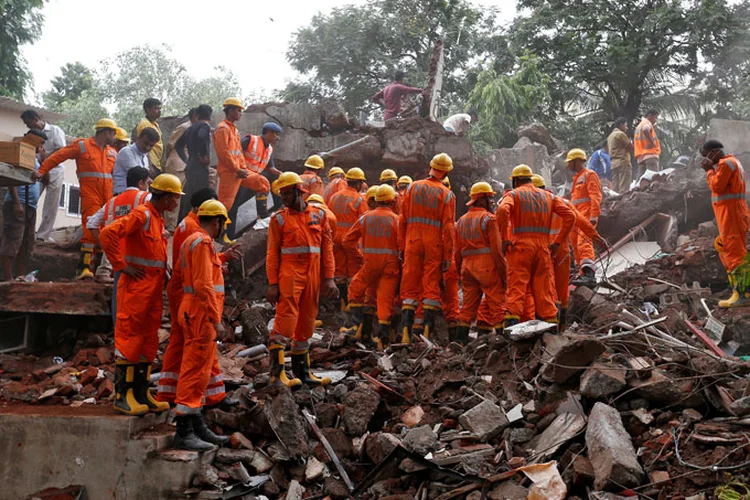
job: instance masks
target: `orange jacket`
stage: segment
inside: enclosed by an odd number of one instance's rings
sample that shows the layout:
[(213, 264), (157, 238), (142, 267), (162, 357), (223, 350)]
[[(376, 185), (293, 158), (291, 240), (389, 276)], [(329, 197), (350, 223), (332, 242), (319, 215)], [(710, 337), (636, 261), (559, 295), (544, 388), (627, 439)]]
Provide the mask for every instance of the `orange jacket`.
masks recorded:
[(177, 266), (182, 245), (189, 236), (201, 229), (197, 215), (191, 210), (183, 219), (176, 228), (173, 235), (172, 248), (172, 262), (173, 268)]
[(420, 239), (427, 243), (442, 243), (443, 249), (443, 261), (450, 261), (453, 255), (454, 247), (455, 197), (452, 192), (437, 179), (430, 177), (423, 180), (413, 182), (406, 191), (401, 209), (399, 229), (399, 247), (402, 251), (410, 239)]
[(598, 176), (594, 171), (584, 168), (573, 176), (573, 186), (570, 201), (574, 208), (583, 214), (587, 218), (599, 217), (601, 213), (602, 191), (601, 184)]
[(337, 231), (337, 219), (333, 213), (326, 205), (317, 203), (312, 203), (313, 206), (320, 208), (325, 211), (328, 224), (330, 230), (334, 238)]
[(743, 233), (747, 231), (747, 220), (750, 215), (747, 204), (746, 197), (745, 171), (740, 162), (732, 155), (727, 155), (720, 160), (715, 170), (708, 170), (707, 175), (707, 181), (712, 194), (712, 204), (717, 220), (721, 235), (728, 232)]
[(140, 191), (136, 189), (128, 189), (116, 196), (112, 197), (106, 205), (101, 227), (105, 227), (120, 218), (128, 214), (137, 207), (145, 203), (149, 193), (145, 191)]
[(273, 146), (269, 144), (266, 145), (261, 136), (249, 135), (250, 139), (247, 147), (244, 151), (244, 158), (246, 167), (250, 170), (259, 174), (265, 170), (270, 160), (273, 150)]
[[(398, 217), (390, 208), (381, 206), (368, 212), (359, 219), (343, 238), (342, 243), (347, 253), (366, 262), (371, 259), (379, 260), (391, 260), (398, 261)], [(361, 250), (359, 243), (362, 239)]]
[(336, 236), (337, 240), (341, 240), (348, 231), (367, 210), (367, 204), (363, 195), (347, 185), (343, 189), (333, 195), (328, 206), (335, 216), (337, 221), (337, 227)]
[(181, 246), (179, 259), (181, 270), (183, 290), (183, 300), (180, 309), (188, 310), (199, 308), (207, 312), (207, 320), (212, 324), (218, 324), (221, 320), (225, 293), (221, 259), (214, 249), (213, 240), (200, 226), (197, 231), (190, 235)]
[(117, 153), (114, 148), (107, 146), (102, 150), (92, 136), (91, 137), (86, 139), (78, 139), (54, 152), (43, 161), (39, 169), (39, 174), (43, 175), (56, 166), (66, 160), (75, 159), (77, 168), (77, 176), (82, 187), (89, 184), (94, 185), (101, 184), (107, 189), (111, 195), (113, 179), (112, 174)]
[(277, 212), (271, 217), (268, 233), (267, 246), (266, 267), (269, 285), (278, 285), (281, 276), (287, 273), (295, 273), (295, 263), (303, 261), (307, 264), (310, 259), (322, 261), (322, 275), (324, 279), (334, 279), (335, 264), (333, 255), (332, 236), (326, 220), (326, 212), (321, 208), (308, 203), (302, 213), (287, 207)]
[(455, 260), (458, 273), (462, 272), (464, 260), (471, 260), (479, 256), (486, 256), (492, 258), (498, 272), (505, 271), (505, 263), (502, 253), (502, 240), (496, 218), (492, 213), (483, 208), (471, 207), (467, 213), (459, 219), (456, 225), (456, 237)]
[(549, 236), (552, 225), (552, 215), (557, 214), (561, 219), (561, 228), (553, 242), (561, 245), (566, 241), (575, 221), (575, 215), (572, 208), (556, 196), (546, 191), (539, 189), (529, 183), (520, 186), (507, 193), (501, 200), (497, 214), (497, 218), (501, 235), (506, 232), (508, 224), (512, 224), (514, 239), (538, 239), (543, 238), (545, 242), (549, 242)]
[[(579, 230), (589, 239), (593, 241), (599, 238), (599, 234), (595, 228), (588, 219), (575, 209), (574, 214), (576, 217), (574, 228)], [(550, 243), (554, 242), (562, 227), (562, 219), (557, 214), (553, 214), (552, 225), (550, 233)], [(572, 208), (571, 202), (563, 198), (557, 197), (567, 205)]]
[(648, 119), (644, 117), (636, 128), (633, 141), (634, 149), (634, 154), (637, 160), (641, 157), (647, 155), (654, 155), (658, 157), (661, 152), (660, 144), (657, 138), (653, 124)]
[(236, 172), (246, 168), (243, 156), (240, 136), (235, 124), (225, 119), (219, 123), (214, 133), (214, 145), (218, 159), (217, 170), (222, 171)]
[(305, 195), (305, 200), (309, 196), (313, 194), (317, 194), (323, 196), (324, 192), (324, 188), (322, 179), (314, 172), (306, 171), (300, 176), (303, 181), (302, 186), (308, 191)]
[(399, 216), (402, 211), (403, 202), (405, 194), (405, 191), (397, 191), (396, 202), (394, 209), (394, 212)]
[(323, 196), (326, 204), (329, 204), (332, 196), (338, 192), (342, 190), (347, 186), (347, 182), (345, 178), (341, 177), (331, 180), (325, 187)]
[(128, 265), (139, 267), (162, 274), (166, 272), (167, 262), (167, 241), (164, 235), (164, 220), (149, 201), (137, 207), (129, 214), (116, 220), (101, 230), (100, 235), (101, 246), (112, 264), (113, 270), (120, 271)]

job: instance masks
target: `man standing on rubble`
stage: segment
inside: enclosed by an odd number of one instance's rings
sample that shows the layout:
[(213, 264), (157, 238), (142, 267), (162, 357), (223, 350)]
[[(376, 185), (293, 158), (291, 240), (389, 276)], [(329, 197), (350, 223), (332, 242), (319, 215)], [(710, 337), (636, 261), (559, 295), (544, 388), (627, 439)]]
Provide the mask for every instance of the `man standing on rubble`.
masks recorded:
[(719, 233), (715, 245), (727, 273), (732, 293), (731, 298), (719, 301), (719, 307), (726, 308), (746, 306), (750, 305), (750, 260), (748, 256), (746, 241), (750, 222), (750, 212), (747, 207), (745, 172), (739, 160), (732, 155), (724, 153), (722, 143), (716, 140), (708, 140), (701, 148), (702, 159), (701, 166), (706, 172), (707, 181), (712, 195), (712, 205), (716, 217)]
[(401, 110), (402, 98), (410, 94), (421, 93), (423, 89), (408, 86), (403, 84), (405, 73), (402, 70), (396, 71), (394, 81), (372, 97), (372, 101), (380, 105), (385, 107), (384, 121), (397, 117)]
[[(513, 189), (504, 195), (499, 205), (497, 218), (501, 235), (506, 235), (510, 224), (515, 240), (510, 245), (502, 244), (506, 251), (508, 278), (506, 295), (507, 307), (504, 324), (505, 328), (519, 323), (524, 307), (527, 291), (530, 286), (537, 316), (550, 323), (557, 323), (557, 309), (554, 299), (553, 273), (551, 255), (556, 255), (560, 246), (564, 244), (575, 222), (575, 212), (559, 198), (550, 193), (533, 186), (532, 180), (533, 172), (527, 165), (520, 165), (514, 168), (511, 177)], [(558, 215), (562, 221), (561, 229), (552, 244), (548, 243), (553, 214)]]
[[(335, 266), (332, 237), (324, 210), (306, 202), (303, 197), (302, 180), (298, 174), (285, 171), (274, 184), (285, 207), (271, 217), (268, 233), (266, 267), (269, 285), (267, 300), (276, 306), (274, 326), (269, 336), (269, 353), (271, 365), (271, 382), (289, 387), (296, 387), (302, 384), (315, 385), (328, 385), (332, 380), (315, 376), (310, 369), (310, 339), (313, 332), (318, 311), (320, 293), (333, 298), (338, 293), (334, 280)], [(284, 365), (284, 352), (290, 343), (291, 349), (293, 377), (288, 377)]]
[[(596, 227), (601, 212), (602, 190), (599, 178), (595, 172), (586, 168), (586, 153), (581, 149), (574, 148), (569, 151), (566, 158), (568, 167), (574, 174), (570, 200), (573, 207), (585, 217)], [(592, 240), (574, 229), (571, 235), (571, 240), (574, 250), (575, 259), (581, 273), (581, 277), (576, 284), (592, 287), (596, 284), (595, 267), (595, 261), (596, 257)]]
[(635, 157), (639, 168), (639, 177), (643, 175), (646, 170), (659, 171), (659, 157), (661, 153), (660, 143), (656, 135), (654, 126), (658, 118), (659, 112), (655, 109), (649, 109), (636, 128), (633, 141)]
[(209, 187), (209, 175), (211, 140), (211, 129), (210, 122), (213, 110), (210, 105), (202, 104), (196, 108), (196, 122), (189, 126), (176, 142), (174, 146), (174, 151), (185, 164), (185, 181), (182, 188), (186, 194), (181, 201), (178, 221), (182, 221), (191, 211), (190, 201), (195, 193)]
[(350, 169), (345, 176), (347, 186), (342, 190), (332, 196), (328, 205), (335, 216), (337, 221), (337, 229), (334, 239), (335, 275), (335, 281), (338, 288), (341, 302), (341, 310), (345, 309), (348, 302), (347, 285), (360, 268), (362, 264), (361, 260), (347, 254), (346, 250), (343, 244), (343, 239), (346, 234), (367, 210), (367, 204), (365, 198), (360, 191), (365, 180), (365, 173), (359, 168), (355, 167)]
[(433, 157), (430, 163), (429, 178), (412, 183), (408, 189), (403, 203), (399, 224), (399, 249), (403, 256), (404, 263), (401, 284), (402, 312), (401, 342), (410, 343), (417, 306), (421, 303), (424, 309), (424, 335), (428, 338), (434, 331), (435, 316), (441, 305), (441, 284), (444, 273), (448, 272), (453, 257), (454, 243), (455, 197), (450, 189), (441, 182), (453, 168), (452, 158), (444, 153), (439, 153)]
[(101, 230), (100, 241), (115, 271), (123, 272), (118, 283), (117, 316), (115, 327), (115, 348), (116, 366), (114, 411), (129, 415), (142, 415), (148, 412), (162, 412), (169, 410), (169, 403), (157, 402), (149, 392), (151, 365), (157, 354), (159, 341), (157, 332), (161, 325), (163, 296), (167, 267), (167, 241), (164, 235), (164, 212), (174, 209), (179, 203), (182, 185), (179, 178), (171, 174), (162, 174), (156, 177), (150, 187), (151, 199)]
[(305, 199), (309, 196), (313, 194), (323, 195), (324, 191), (323, 181), (318, 174), (325, 166), (324, 160), (318, 155), (310, 155), (304, 164), (305, 170), (301, 176), (303, 183), (303, 188), (306, 190)]
[(158, 138), (154, 146), (149, 152), (149, 160), (155, 171), (155, 176), (162, 172), (162, 167), (163, 145), (161, 131), (157, 120), (161, 117), (161, 101), (155, 98), (147, 98), (143, 103), (143, 108), (146, 116), (137, 124), (135, 131), (135, 137), (140, 137), (143, 131), (150, 128), (156, 131)]
[(614, 123), (614, 128), (607, 140), (611, 164), (612, 186), (613, 190), (619, 194), (625, 194), (629, 189), (632, 182), (632, 175), (631, 154), (633, 150), (633, 145), (627, 135), (628, 129), (628, 124), (627, 119), (623, 117), (618, 117)]
[(49, 171), (66, 160), (75, 159), (80, 188), (80, 199), (83, 234), (81, 241), (81, 254), (75, 279), (94, 279), (92, 270), (97, 242), (90, 230), (86, 228), (87, 219), (98, 211), (112, 196), (113, 184), (113, 171), (117, 153), (111, 146), (115, 140), (117, 125), (113, 120), (105, 118), (97, 121), (94, 127), (95, 135), (87, 139), (78, 139), (48, 156), (35, 174), (36, 181), (40, 179)]
[(344, 177), (345, 173), (341, 167), (332, 167), (329, 171), (327, 176), (328, 178), (328, 183), (324, 189), (323, 199), (326, 204), (330, 204), (330, 201), (333, 195), (342, 190), (346, 187), (347, 183), (346, 179)]

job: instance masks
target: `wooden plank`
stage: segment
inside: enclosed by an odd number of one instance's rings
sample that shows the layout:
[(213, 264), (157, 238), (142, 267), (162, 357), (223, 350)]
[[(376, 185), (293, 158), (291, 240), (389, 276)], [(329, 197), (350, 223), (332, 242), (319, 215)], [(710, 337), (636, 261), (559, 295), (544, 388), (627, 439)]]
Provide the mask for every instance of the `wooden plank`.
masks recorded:
[(39, 282), (35, 283), (15, 282), (0, 283), (0, 312), (94, 316), (111, 316), (110, 307), (112, 291), (112, 285), (89, 282)]
[(34, 182), (32, 176), (33, 172), (34, 171), (15, 167), (7, 163), (0, 162), (0, 186), (17, 186), (31, 184)]

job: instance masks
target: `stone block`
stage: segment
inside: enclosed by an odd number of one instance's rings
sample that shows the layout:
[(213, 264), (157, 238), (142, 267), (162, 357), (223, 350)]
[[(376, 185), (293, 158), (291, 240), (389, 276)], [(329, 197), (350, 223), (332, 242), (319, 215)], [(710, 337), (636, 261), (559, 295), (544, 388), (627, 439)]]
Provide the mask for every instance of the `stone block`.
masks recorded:
[(594, 399), (601, 399), (614, 394), (618, 392), (626, 386), (626, 371), (624, 368), (614, 364), (595, 363), (585, 371), (581, 378), (580, 391), (582, 395)]
[(425, 425), (410, 430), (406, 435), (403, 441), (403, 445), (406, 449), (423, 456), (435, 449), (438, 443), (438, 436), (432, 430), (430, 426)]
[(345, 396), (343, 402), (344, 406), (343, 415), (343, 420), (347, 433), (353, 436), (361, 436), (367, 431), (369, 423), (375, 413), (380, 402), (380, 395), (372, 389), (364, 385), (360, 385), (353, 391)]
[(574, 335), (562, 337), (545, 333), (544, 338), (547, 345), (547, 351), (550, 357), (546, 359), (540, 373), (544, 380), (555, 383), (563, 383), (582, 371), (603, 353), (605, 348), (602, 343), (591, 337)]
[(477, 436), (480, 441), (487, 441), (500, 434), (509, 423), (502, 409), (495, 404), (488, 400), (485, 400), (460, 416), (459, 421), (463, 428), (471, 432)]
[(631, 438), (623, 426), (620, 414), (617, 410), (598, 401), (594, 406), (590, 414), (585, 438), (588, 449), (588, 457), (591, 462), (595, 475), (594, 489), (603, 489), (612, 481), (620, 488), (634, 487), (640, 485), (644, 476), (643, 470), (637, 459)]
[(365, 441), (365, 452), (368, 457), (374, 464), (378, 464), (400, 444), (400, 440), (395, 435), (384, 432), (378, 432), (368, 436)]

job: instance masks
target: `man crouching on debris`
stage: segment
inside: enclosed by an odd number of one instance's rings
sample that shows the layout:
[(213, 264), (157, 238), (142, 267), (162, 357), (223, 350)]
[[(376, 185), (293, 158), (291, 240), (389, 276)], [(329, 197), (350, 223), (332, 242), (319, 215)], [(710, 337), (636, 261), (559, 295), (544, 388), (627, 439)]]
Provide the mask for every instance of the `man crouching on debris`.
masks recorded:
[(729, 299), (719, 301), (719, 307), (726, 308), (745, 306), (750, 305), (750, 262), (747, 251), (746, 241), (750, 219), (746, 198), (745, 172), (739, 160), (730, 154), (725, 154), (722, 143), (716, 140), (708, 140), (703, 146), (701, 152), (703, 158), (701, 165), (707, 175), (707, 180), (712, 196), (712, 204), (720, 234), (715, 243), (720, 258), (727, 272), (732, 294)]
[(114, 271), (121, 271), (117, 292), (117, 320), (115, 326), (115, 346), (116, 366), (114, 411), (129, 415), (142, 415), (148, 412), (161, 412), (169, 410), (169, 403), (156, 401), (148, 390), (151, 366), (159, 348), (158, 330), (161, 325), (162, 308), (167, 266), (167, 241), (164, 235), (164, 212), (172, 210), (179, 204), (183, 183), (173, 174), (161, 174), (155, 178), (150, 187), (151, 199), (102, 229), (99, 236), (102, 248), (111, 262)]
[[(318, 310), (321, 288), (324, 295), (335, 298), (339, 295), (334, 280), (335, 265), (332, 236), (324, 210), (304, 201), (303, 181), (297, 173), (285, 172), (274, 183), (274, 192), (278, 191), (285, 208), (278, 211), (271, 218), (268, 233), (266, 267), (269, 285), (267, 300), (272, 304), (276, 304), (274, 327), (270, 334), (269, 345), (271, 368), (271, 382), (289, 387), (298, 387), (303, 383), (311, 385), (327, 385), (332, 381), (328, 378), (318, 378), (310, 370), (309, 340), (312, 335)], [(284, 352), (290, 340), (293, 372), (293, 378), (287, 376), (284, 365)], [(321, 273), (323, 280), (321, 287)]]
[(179, 307), (178, 318), (184, 337), (184, 353), (177, 384), (175, 403), (176, 423), (177, 427), (174, 442), (174, 448), (201, 451), (212, 449), (214, 444), (222, 445), (228, 441), (228, 437), (216, 435), (206, 426), (201, 413), (203, 399), (213, 373), (218, 372), (216, 340), (222, 340), (225, 334), (222, 319), (224, 300), (224, 280), (222, 270), (222, 260), (214, 249), (213, 241), (219, 238), (230, 220), (225, 206), (217, 200), (208, 200), (201, 204), (197, 212), (200, 228), (188, 237), (181, 246), (179, 256), (184, 296)]

